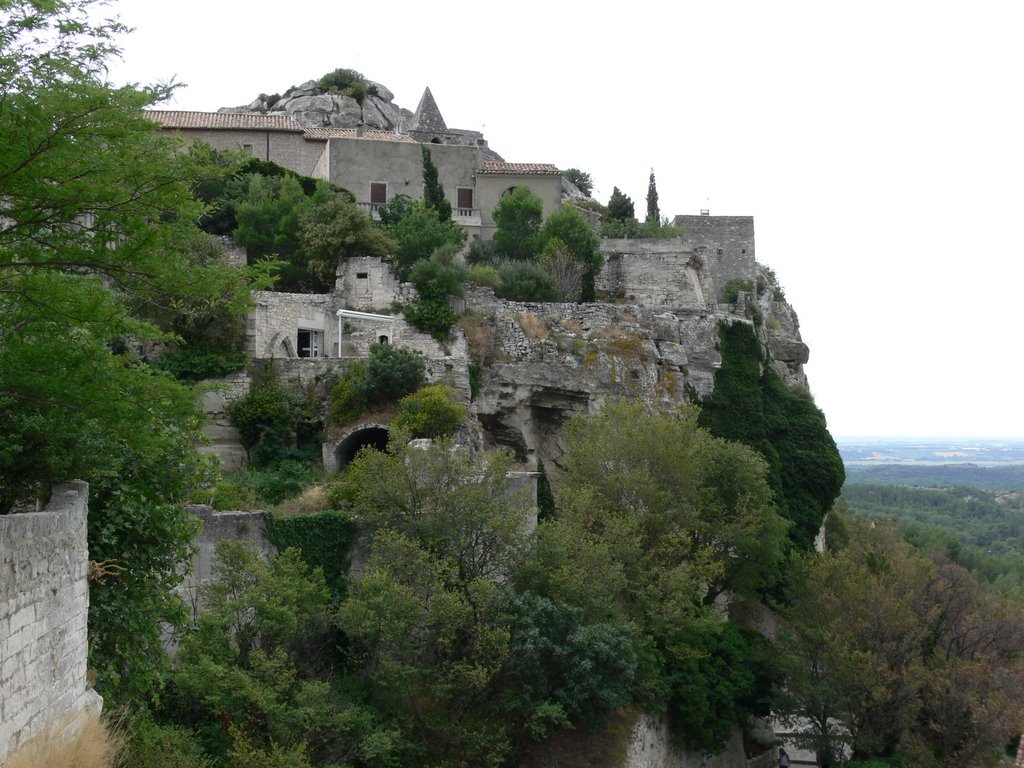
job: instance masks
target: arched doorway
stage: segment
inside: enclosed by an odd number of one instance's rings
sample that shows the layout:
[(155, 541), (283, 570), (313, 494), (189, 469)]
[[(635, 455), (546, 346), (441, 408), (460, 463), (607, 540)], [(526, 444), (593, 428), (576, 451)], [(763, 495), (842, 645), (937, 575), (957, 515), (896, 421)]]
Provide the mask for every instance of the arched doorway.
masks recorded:
[(336, 473), (344, 470), (361, 449), (367, 446), (371, 446), (379, 450), (384, 450), (387, 446), (389, 432), (387, 425), (367, 423), (355, 426), (342, 435), (339, 439), (323, 445), (322, 452), (325, 470), (329, 473)]

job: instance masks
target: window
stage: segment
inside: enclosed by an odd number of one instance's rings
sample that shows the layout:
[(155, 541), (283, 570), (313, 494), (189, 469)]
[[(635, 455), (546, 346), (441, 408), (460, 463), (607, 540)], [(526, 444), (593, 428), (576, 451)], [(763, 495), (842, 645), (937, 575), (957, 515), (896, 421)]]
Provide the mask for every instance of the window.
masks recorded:
[(386, 335), (380, 335), (378, 341), (379, 344), (385, 345), (389, 344), (389, 337)]
[(358, 272), (356, 275), (357, 279), (368, 279), (368, 272)]
[(723, 256), (723, 250), (722, 248), (718, 248), (717, 251), (717, 255), (721, 256), (722, 254)]
[(462, 209), (473, 209), (474, 197), (472, 188), (457, 187), (457, 208)]
[(387, 201), (387, 184), (383, 182), (370, 182), (370, 203), (376, 205), (385, 204)]
[(254, 145), (250, 144), (243, 144), (242, 149), (243, 153), (250, 155), (254, 154)]
[(299, 329), (297, 339), (297, 356), (301, 358), (316, 358), (322, 356), (323, 338), (322, 331)]

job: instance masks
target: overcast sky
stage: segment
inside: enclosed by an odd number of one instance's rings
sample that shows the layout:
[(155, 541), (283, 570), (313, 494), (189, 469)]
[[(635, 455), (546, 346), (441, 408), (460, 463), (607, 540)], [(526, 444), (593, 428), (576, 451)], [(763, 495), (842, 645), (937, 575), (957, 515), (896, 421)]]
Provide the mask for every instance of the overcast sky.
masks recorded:
[(241, 105), (345, 66), (391, 88), (398, 104), (412, 110), (428, 85), (449, 127), (483, 130), (491, 146), (511, 162), (548, 162), (591, 172), (601, 201), (618, 185), (644, 211), (648, 172), (655, 168), (662, 212), (755, 216), (758, 261), (773, 267), (799, 315), (812, 358), (806, 368), (814, 395), (836, 436), (1023, 436), (1021, 321), (1024, 262), (1018, 231), (1024, 206), (1023, 3), (1008, 2), (776, 2), (586, 3), (523, 0), (503, 3), (307, 2), (292, 5), (228, 0), (117, 0), (106, 9), (137, 30), (123, 40), (123, 61), (110, 72), (114, 82), (178, 81), (186, 85), (167, 108), (201, 110)]

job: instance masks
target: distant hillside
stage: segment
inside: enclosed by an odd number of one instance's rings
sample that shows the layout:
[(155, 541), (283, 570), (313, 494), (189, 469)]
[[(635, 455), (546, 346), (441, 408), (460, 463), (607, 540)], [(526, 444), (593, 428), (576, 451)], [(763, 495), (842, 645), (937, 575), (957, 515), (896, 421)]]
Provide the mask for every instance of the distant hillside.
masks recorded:
[(992, 554), (1024, 554), (1024, 494), (1017, 492), (995, 492), (961, 486), (952, 488), (913, 488), (908, 486), (852, 483), (848, 480), (841, 496), (855, 513), (868, 518), (893, 517), (902, 522), (912, 522), (938, 527), (952, 534), (962, 543), (979, 547)]
[(867, 466), (846, 464), (846, 485), (859, 484), (908, 485), (930, 487), (966, 486), (978, 489), (1024, 491), (1024, 465), (1018, 464), (995, 466), (981, 466), (974, 464), (948, 464), (926, 465), (888, 464), (877, 466)]

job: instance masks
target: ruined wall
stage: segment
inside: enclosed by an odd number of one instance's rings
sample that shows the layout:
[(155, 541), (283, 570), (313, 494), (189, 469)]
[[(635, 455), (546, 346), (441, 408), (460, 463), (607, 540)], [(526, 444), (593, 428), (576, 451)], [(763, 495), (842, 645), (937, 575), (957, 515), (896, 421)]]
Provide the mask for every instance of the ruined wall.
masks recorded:
[(340, 293), (346, 309), (376, 313), (389, 312), (392, 304), (402, 293), (401, 285), (390, 267), (379, 258), (367, 257), (355, 257), (342, 260), (338, 270), (336, 286), (336, 292)]
[(88, 485), (76, 480), (55, 487), (45, 511), (0, 516), (0, 708), (0, 761), (30, 738), (67, 719), (75, 719), (86, 714), (98, 714), (103, 702), (86, 682), (87, 655), (88, 568), (87, 525)]
[(684, 248), (682, 241), (677, 239), (603, 239), (599, 250), (605, 256), (605, 264), (596, 281), (597, 289), (614, 296), (622, 296), (629, 302), (649, 306), (676, 308), (703, 309), (716, 302), (714, 282), (704, 260), (691, 250)]
[(241, 440), (241, 435), (231, 423), (227, 413), (227, 406), (236, 399), (248, 393), (250, 386), (250, 379), (246, 370), (214, 380), (203, 381), (201, 385), (204, 389), (201, 404), (208, 418), (202, 432), (209, 440), (209, 444), (198, 447), (200, 452), (215, 455), (219, 458), (225, 471), (235, 471), (245, 466), (247, 462), (247, 454)]
[(202, 521), (202, 529), (197, 541), (196, 553), (193, 558), (191, 570), (177, 590), (190, 607), (195, 618), (202, 607), (199, 598), (199, 591), (202, 585), (210, 580), (214, 574), (212, 568), (217, 543), (221, 541), (232, 541), (241, 542), (265, 557), (276, 553), (276, 547), (265, 537), (265, 519), (262, 511), (233, 511), (215, 512), (209, 505), (191, 505), (185, 508)]
[(756, 278), (754, 226), (753, 216), (726, 216), (676, 215), (673, 224), (684, 229), (683, 241), (684, 247), (695, 252), (704, 259), (712, 276), (720, 298), (722, 289), (732, 279), (742, 279), (754, 282)]

